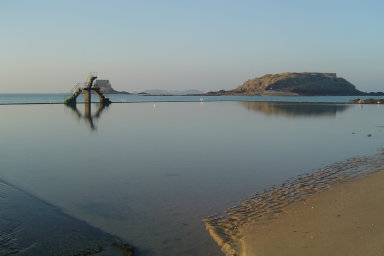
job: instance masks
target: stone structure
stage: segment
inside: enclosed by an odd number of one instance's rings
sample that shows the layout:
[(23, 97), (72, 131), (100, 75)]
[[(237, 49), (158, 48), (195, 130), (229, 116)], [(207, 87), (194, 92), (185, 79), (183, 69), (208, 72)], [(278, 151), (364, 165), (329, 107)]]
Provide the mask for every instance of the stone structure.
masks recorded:
[(84, 83), (79, 83), (71, 90), (72, 96), (69, 98), (65, 100), (65, 104), (70, 105), (76, 105), (76, 101), (78, 96), (82, 93), (84, 94), (85, 101), (86, 105), (91, 103), (91, 96), (92, 92), (96, 93), (98, 96), (100, 100), (100, 104), (108, 105), (112, 102), (109, 99), (104, 96), (102, 91), (98, 87), (94, 87), (94, 82), (97, 78), (97, 74), (95, 73), (90, 73), (86, 82)]
[(94, 86), (97, 87), (102, 88), (100, 87), (111, 88), (111, 82), (110, 84), (109, 80), (101, 80), (99, 79), (95, 81)]

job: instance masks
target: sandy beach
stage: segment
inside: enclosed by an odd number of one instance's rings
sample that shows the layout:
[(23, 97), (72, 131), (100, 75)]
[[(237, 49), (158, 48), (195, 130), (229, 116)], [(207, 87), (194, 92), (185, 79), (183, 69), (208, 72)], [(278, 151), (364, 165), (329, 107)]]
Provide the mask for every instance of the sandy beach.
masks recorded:
[(384, 171), (380, 171), (354, 181), (332, 186), (328, 191), (312, 195), (302, 202), (298, 202), (286, 208), (283, 214), (274, 220), (251, 223), (240, 230), (240, 242), (239, 255), (243, 256), (290, 255), (357, 255), (384, 255)]
[(306, 174), (265, 190), (256, 194), (248, 200), (227, 210), (227, 216), (221, 216), (213, 215), (204, 220), (208, 231), (227, 256), (268, 256), (277, 255), (281, 256), (300, 255), (384, 255), (384, 182), (383, 155), (379, 154), (371, 158), (354, 158), (325, 167), (313, 173)]

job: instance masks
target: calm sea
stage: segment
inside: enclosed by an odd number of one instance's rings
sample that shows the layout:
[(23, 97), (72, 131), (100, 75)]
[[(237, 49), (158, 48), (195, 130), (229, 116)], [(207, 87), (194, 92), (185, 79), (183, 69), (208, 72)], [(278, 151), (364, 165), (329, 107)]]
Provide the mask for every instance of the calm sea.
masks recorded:
[[(145, 103), (113, 104), (105, 108), (93, 103), (91, 111), (83, 104), (78, 104), (76, 108), (69, 108), (62, 104), (0, 105), (1, 130), (0, 157), (0, 178), (60, 208), (66, 212), (99, 228), (128, 240), (138, 249), (139, 255), (192, 255), (217, 256), (222, 254), (209, 236), (201, 220), (210, 214), (219, 213), (255, 192), (293, 177), (354, 156), (372, 155), (382, 150), (384, 135), (384, 105), (357, 105), (322, 103), (258, 102), (272, 97), (251, 97), (241, 101), (222, 101), (237, 100), (232, 97), (219, 97), (219, 101), (212, 102), (216, 97), (204, 97), (204, 102), (200, 102), (200, 97), (172, 97), (124, 96), (127, 102), (154, 101)], [(39, 95), (0, 96), (1, 104), (29, 102), (59, 102), (59, 96)], [(347, 97), (299, 97), (300, 101), (347, 102)], [(120, 95), (113, 95), (112, 100), (119, 102)], [(298, 97), (286, 97), (283, 101), (291, 101)], [(195, 102), (160, 102), (165, 100)]]
[[(130, 95), (120, 94), (110, 94), (106, 96), (113, 102), (179, 102), (193, 102), (202, 100), (205, 101), (246, 101), (291, 102), (316, 102), (339, 103), (346, 103), (351, 99), (360, 98), (365, 99), (373, 97), (365, 96), (290, 96), (286, 97), (280, 96), (146, 96), (134, 94)], [(44, 103), (63, 103), (71, 94), (0, 94), (0, 104), (5, 104)], [(83, 95), (79, 95), (78, 102), (84, 102), (84, 98)], [(92, 102), (98, 102), (98, 98), (94, 95), (92, 95)], [(384, 98), (384, 96), (374, 97), (377, 98)]]

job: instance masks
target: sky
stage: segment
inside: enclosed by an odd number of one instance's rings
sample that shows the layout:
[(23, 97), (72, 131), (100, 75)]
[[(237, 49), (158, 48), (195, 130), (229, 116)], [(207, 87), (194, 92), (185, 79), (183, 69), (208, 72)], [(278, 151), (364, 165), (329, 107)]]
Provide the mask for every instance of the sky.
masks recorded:
[(190, 89), (209, 91), (234, 88), (249, 79), (265, 75), (286, 72), (332, 72), (346, 79), (363, 91), (384, 91), (384, 1), (356, 0), (343, 1), (255, 0), (250, 1), (204, 0), (183, 1), (75, 0), (58, 1), (26, 0), (0, 0), (0, 93), (66, 93), (78, 82), (85, 82), (89, 72), (97, 72), (100, 79), (109, 79), (114, 89), (139, 92), (151, 89), (185, 90)]

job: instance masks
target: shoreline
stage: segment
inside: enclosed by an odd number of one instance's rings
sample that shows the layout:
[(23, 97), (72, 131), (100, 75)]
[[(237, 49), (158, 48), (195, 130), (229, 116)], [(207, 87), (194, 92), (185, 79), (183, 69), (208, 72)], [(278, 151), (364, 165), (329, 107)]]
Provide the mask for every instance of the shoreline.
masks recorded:
[[(209, 101), (204, 101), (203, 103), (218, 102), (247, 102), (268, 103), (273, 103), (294, 104), (324, 104), (349, 105), (357, 105), (353, 103), (341, 102), (311, 102), (289, 101), (255, 101), (233, 100), (211, 100)], [(122, 104), (143, 103), (150, 103), (148, 104), (155, 103), (202, 103), (201, 101), (143, 101), (137, 102), (131, 101), (133, 102), (113, 102), (110, 104)], [(0, 103), (0, 106), (27, 105), (66, 105), (63, 103), (56, 102), (58, 103)], [(82, 102), (78, 102), (77, 105), (83, 105), (87, 103)], [(90, 104), (101, 104), (98, 102), (93, 102)]]
[[(291, 230), (289, 221), (284, 222), (288, 215), (299, 221), (294, 227), (301, 226), (300, 220), (304, 219), (295, 213), (299, 212), (295, 207), (301, 210), (300, 206), (304, 206), (310, 204), (312, 198), (324, 195), (336, 188), (350, 184), (358, 184), (376, 173), (381, 173), (383, 178), (382, 184), (384, 184), (384, 159), (384, 154), (380, 153), (372, 157), (351, 158), (344, 161), (327, 166), (315, 172), (302, 175), (284, 182), (278, 185), (257, 193), (248, 200), (228, 209), (225, 216), (212, 215), (203, 220), (209, 233), (219, 246), (226, 256), (286, 255), (332, 255), (328, 253), (317, 253), (317, 249), (321, 248), (321, 245), (316, 249), (309, 251), (307, 246), (305, 254), (301, 254), (293, 249), (291, 254), (284, 254), (288, 251), (286, 247), (290, 247), (294, 244), (303, 245), (298, 241), (290, 241), (285, 244), (280, 246), (281, 250), (277, 251), (276, 247), (281, 243), (285, 234), (289, 239), (291, 235), (281, 231), (290, 229), (290, 233), (303, 235), (297, 229)], [(331, 211), (331, 204), (322, 206), (326, 212)], [(286, 227), (278, 226), (279, 223), (285, 223)], [(316, 223), (319, 221), (315, 218), (310, 223)], [(264, 248), (265, 253), (258, 254), (262, 251), (260, 248)], [(350, 255), (342, 253), (337, 255)], [(327, 226), (326, 222), (321, 226)], [(268, 249), (265, 244), (269, 245)], [(280, 233), (283, 237), (279, 237)]]
[(60, 256), (77, 255), (100, 255), (123, 256), (133, 256), (133, 247), (127, 244), (119, 238), (103, 231), (90, 225), (84, 221), (80, 220), (66, 214), (56, 207), (36, 197), (1, 180), (0, 181), (0, 255), (56, 255)]
[[(131, 100), (122, 98), (116, 99), (115, 94), (106, 94), (111, 99), (112, 103), (146, 103), (169, 102), (200, 102), (198, 103), (207, 102), (250, 102), (273, 103), (293, 103), (324, 104), (347, 104), (351, 105), (360, 104), (355, 102), (349, 102), (357, 99), (353, 96), (203, 96), (188, 95), (166, 96), (150, 95), (146, 96), (138, 95), (128, 95), (135, 100)], [(53, 104), (51, 105), (64, 104), (65, 98), (55, 99), (54, 97), (46, 100), (37, 99), (41, 101), (33, 101), (25, 102), (16, 100), (13, 102), (0, 102), (0, 106), (3, 105), (46, 105)], [(384, 100), (384, 96), (378, 96), (375, 102)], [(26, 94), (28, 96), (40, 95), (49, 96), (50, 94)], [(373, 99), (369, 96), (363, 96), (362, 100)], [(141, 100), (135, 99), (136, 96), (143, 99), (153, 98), (149, 100)], [(65, 97), (68, 95), (61, 94), (51, 94), (53, 95), (60, 95)], [(83, 102), (79, 102), (76, 104), (86, 104)], [(96, 101), (91, 103), (99, 103), (97, 99)], [(6, 94), (0, 94), (0, 96), (8, 95)], [(181, 99), (184, 98), (192, 98), (194, 99)], [(10, 95), (19, 95), (17, 94), (8, 94)], [(339, 97), (339, 101), (335, 99)], [(340, 99), (340, 97), (344, 98), (346, 99)], [(122, 95), (126, 97), (126, 94)], [(24, 94), (18, 94), (21, 95), (26, 95)], [(201, 100), (202, 96), (203, 100)], [(175, 98), (177, 99), (170, 99)]]
[(356, 180), (334, 185), (327, 191), (309, 196), (305, 201), (296, 203), (288, 207), (278, 219), (261, 223), (253, 223), (246, 226), (240, 231), (240, 246), (238, 255), (243, 256), (272, 255), (290, 256), (311, 255), (317, 256), (328, 255), (346, 255), (355, 256), (364, 255), (369, 256), (384, 255), (384, 192), (384, 171), (382, 170), (367, 175)]

